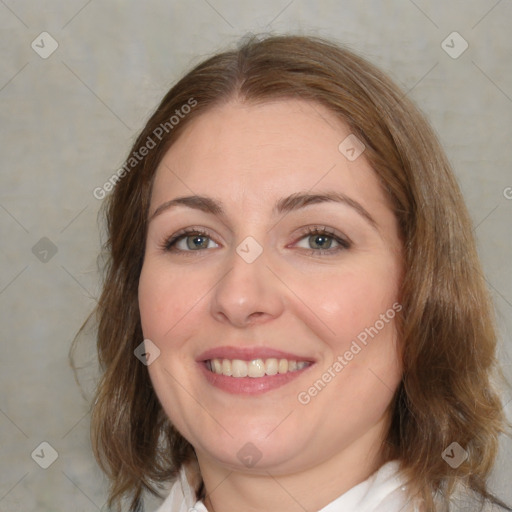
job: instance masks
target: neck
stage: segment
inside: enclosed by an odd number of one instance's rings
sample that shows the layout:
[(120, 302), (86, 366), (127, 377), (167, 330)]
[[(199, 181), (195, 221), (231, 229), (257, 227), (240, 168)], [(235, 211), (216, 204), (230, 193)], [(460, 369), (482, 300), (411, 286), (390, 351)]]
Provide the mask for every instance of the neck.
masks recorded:
[(206, 494), (204, 502), (210, 512), (226, 512), (234, 510), (243, 510), (247, 512), (256, 512), (272, 510), (283, 512), (302, 510), (319, 510), (373, 474), (384, 462), (381, 455), (381, 443), (384, 424), (378, 424), (341, 452), (315, 465), (294, 473), (283, 473), (271, 468), (256, 473), (233, 470), (217, 464), (205, 456), (198, 454), (199, 465), (205, 486)]

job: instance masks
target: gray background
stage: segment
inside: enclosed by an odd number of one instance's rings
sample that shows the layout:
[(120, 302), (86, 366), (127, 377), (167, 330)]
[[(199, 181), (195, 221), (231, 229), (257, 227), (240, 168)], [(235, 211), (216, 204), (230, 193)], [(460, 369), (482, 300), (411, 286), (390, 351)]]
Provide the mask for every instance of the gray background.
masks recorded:
[[(103, 508), (107, 484), (92, 458), (89, 437), (88, 403), (81, 394), (66, 359), (72, 338), (94, 304), (100, 288), (96, 260), (100, 245), (97, 215), (101, 202), (92, 195), (121, 165), (139, 129), (168, 88), (184, 71), (210, 53), (230, 45), (246, 32), (300, 32), (336, 38), (386, 70), (423, 109), (439, 134), (457, 173), (472, 216), (489, 286), (496, 304), (501, 337), (500, 356), (509, 377), (512, 322), (512, 249), (510, 221), (512, 212), (511, 133), (512, 97), (511, 38), (512, 2), (508, 0), (387, 0), (323, 0), (265, 0), (238, 2), (233, 0), (143, 1), (58, 0), (39, 2), (0, 0), (0, 80), (1, 152), (0, 223), (2, 235), (0, 254), (0, 316), (2, 328), (2, 354), (0, 360), (0, 511), (94, 511)], [(512, 502), (511, 441), (504, 438), (491, 488)], [(94, 374), (94, 339), (85, 335), (81, 348), (81, 359), (91, 364), (81, 374), (87, 397)], [(452, 58), (440, 45), (455, 30), (470, 46), (459, 58)], [(58, 42), (58, 49), (45, 60), (30, 46), (34, 39), (40, 53), (49, 50), (49, 40), (37, 37), (45, 30)], [(57, 451), (58, 457), (47, 470), (36, 464), (50, 461), (51, 450), (43, 446), (30, 455), (45, 440)], [(508, 390), (504, 397), (509, 417), (512, 413), (512, 395)], [(461, 48), (460, 41), (447, 39), (453, 53)]]

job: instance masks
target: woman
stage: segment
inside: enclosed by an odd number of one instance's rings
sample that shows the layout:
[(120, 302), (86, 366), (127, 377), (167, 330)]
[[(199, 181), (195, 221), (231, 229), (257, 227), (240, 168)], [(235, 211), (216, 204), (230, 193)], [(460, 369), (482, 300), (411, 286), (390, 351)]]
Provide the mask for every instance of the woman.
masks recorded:
[(496, 363), (493, 315), (472, 234), (471, 224), (452, 171), (430, 127), (404, 94), (379, 70), (350, 52), (320, 39), (285, 36), (246, 40), (239, 49), (214, 56), (193, 69), (170, 90), (137, 139), (107, 203), (109, 265), (98, 310), (98, 350), (103, 372), (93, 412), (92, 431), (96, 456), (111, 479), (110, 506), (128, 496), (132, 512), (141, 509), (143, 491), (164, 483), (174, 483), (160, 511), (303, 510), (335, 511), (476, 509), (477, 504), (506, 506), (488, 492), (486, 481), (495, 459), (499, 435), (507, 426), (493, 376), (503, 377)]

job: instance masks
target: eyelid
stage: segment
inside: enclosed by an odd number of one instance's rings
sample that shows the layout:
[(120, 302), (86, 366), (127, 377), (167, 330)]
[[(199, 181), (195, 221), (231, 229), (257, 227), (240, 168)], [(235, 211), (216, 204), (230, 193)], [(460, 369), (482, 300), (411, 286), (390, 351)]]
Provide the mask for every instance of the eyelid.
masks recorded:
[[(328, 226), (314, 225), (301, 228), (295, 238), (295, 241), (285, 247), (294, 247), (303, 239), (309, 236), (316, 235), (325, 235), (336, 242), (339, 246), (332, 249), (309, 249), (297, 247), (299, 249), (308, 251), (313, 255), (332, 255), (344, 250), (351, 248), (353, 244), (349, 237)], [(161, 249), (165, 252), (175, 252), (184, 254), (199, 253), (213, 249), (184, 250), (175, 248), (176, 244), (183, 239), (195, 235), (204, 236), (212, 241), (217, 245), (223, 245), (216, 241), (216, 237), (212, 235), (211, 231), (207, 228), (196, 226), (189, 226), (178, 231), (166, 238), (159, 244)]]
[[(165, 252), (172, 252), (175, 245), (180, 239), (185, 238), (189, 236), (198, 235), (203, 236), (208, 238), (218, 245), (222, 245), (216, 241), (215, 236), (213, 236), (210, 230), (206, 228), (197, 226), (190, 226), (180, 230), (165, 238), (159, 245), (161, 249)], [(176, 248), (175, 252), (187, 253), (198, 252), (203, 252), (201, 251), (184, 251)]]
[(326, 235), (336, 240), (341, 245), (345, 248), (350, 248), (353, 244), (352, 240), (346, 235), (340, 232), (335, 229), (328, 226), (316, 225), (308, 226), (300, 229), (298, 236), (292, 245), (294, 245), (299, 241), (309, 235), (322, 234)]

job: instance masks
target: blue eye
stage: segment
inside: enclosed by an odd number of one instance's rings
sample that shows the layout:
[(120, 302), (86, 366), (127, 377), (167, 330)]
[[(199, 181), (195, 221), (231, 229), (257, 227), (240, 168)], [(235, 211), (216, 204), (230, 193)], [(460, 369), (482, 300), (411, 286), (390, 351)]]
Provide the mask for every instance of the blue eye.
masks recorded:
[(317, 234), (313, 235), (310, 235), (307, 237), (308, 243), (311, 249), (330, 249), (334, 241), (335, 245), (337, 242), (331, 237), (327, 235), (321, 234)]
[(311, 227), (306, 230), (306, 234), (294, 245), (303, 249), (309, 249), (312, 254), (332, 254), (342, 250), (351, 248), (351, 243), (347, 240), (337, 236), (326, 228)]
[(164, 247), (165, 251), (181, 251), (185, 252), (192, 251), (196, 251), (213, 248), (219, 246), (206, 233), (196, 230), (182, 232), (175, 235), (166, 241)]
[[(333, 233), (329, 228), (316, 226), (306, 228), (304, 233), (299, 240), (292, 246), (302, 249), (310, 250), (311, 255), (332, 255), (351, 247), (351, 242), (344, 238)], [(169, 252), (178, 252), (186, 253), (197, 252), (220, 247), (213, 240), (208, 233), (199, 229), (187, 229), (179, 232), (167, 239), (162, 245), (163, 250)]]

